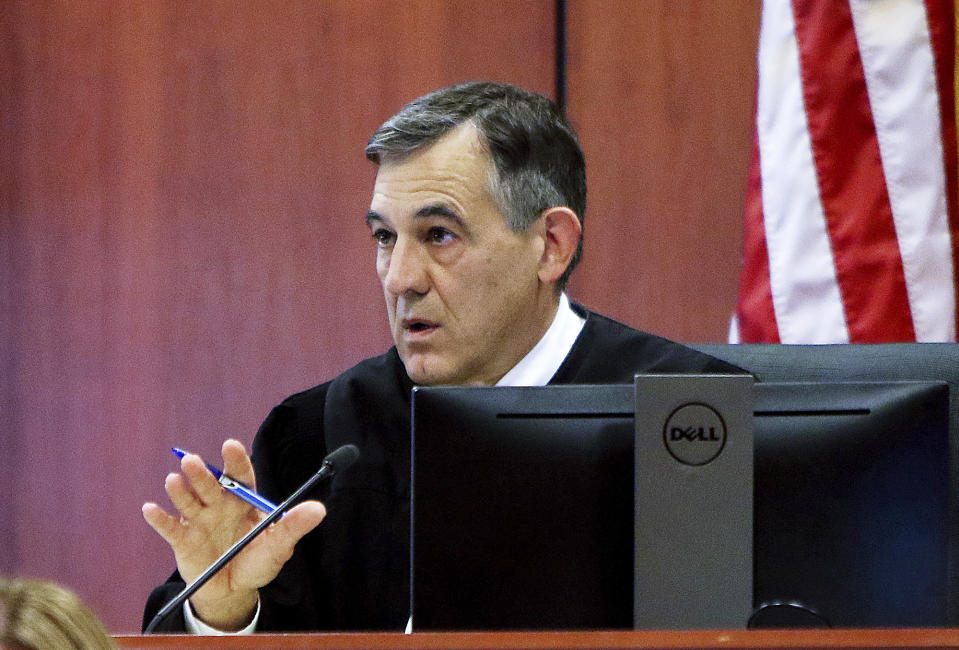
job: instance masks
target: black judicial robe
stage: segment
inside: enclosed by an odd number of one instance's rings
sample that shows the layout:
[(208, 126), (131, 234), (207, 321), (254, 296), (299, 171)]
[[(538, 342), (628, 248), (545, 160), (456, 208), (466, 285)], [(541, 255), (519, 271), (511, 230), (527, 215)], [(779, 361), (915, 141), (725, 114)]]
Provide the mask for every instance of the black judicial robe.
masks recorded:
[[(357, 463), (311, 497), (323, 500), (329, 513), (324, 521), (298, 543), (294, 555), (271, 584), (261, 589), (261, 611), (257, 631), (328, 630), (404, 630), (409, 616), (410, 450), (410, 394), (413, 386), (394, 348), (385, 354), (362, 362), (333, 380), (292, 396), (273, 409), (256, 436), (252, 450), (259, 492), (278, 503), (314, 474), (327, 452), (349, 442), (357, 445), (362, 453)], [(676, 343), (632, 328), (574, 305), (588, 320), (572, 349), (550, 384), (630, 383), (637, 372), (743, 372), (739, 368)], [(185, 585), (176, 573), (169, 582), (153, 590), (146, 607), (144, 624)], [(182, 611), (174, 612), (158, 631), (184, 631)]]

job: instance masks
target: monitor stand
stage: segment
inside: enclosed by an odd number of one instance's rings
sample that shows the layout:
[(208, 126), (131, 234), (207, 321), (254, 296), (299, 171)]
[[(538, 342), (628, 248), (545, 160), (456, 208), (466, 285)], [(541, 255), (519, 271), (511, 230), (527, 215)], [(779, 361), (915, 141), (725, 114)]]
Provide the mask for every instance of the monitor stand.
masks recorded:
[(640, 375), (635, 378), (636, 406), (634, 627), (638, 629), (743, 629), (752, 609), (753, 575), (752, 555), (753, 533), (753, 377), (746, 375)]

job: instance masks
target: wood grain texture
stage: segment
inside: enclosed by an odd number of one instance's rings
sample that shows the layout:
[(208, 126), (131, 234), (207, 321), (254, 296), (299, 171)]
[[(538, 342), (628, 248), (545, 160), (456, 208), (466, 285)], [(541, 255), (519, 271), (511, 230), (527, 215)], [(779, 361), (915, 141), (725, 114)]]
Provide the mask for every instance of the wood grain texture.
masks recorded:
[[(370, 131), (407, 101), (434, 88), (465, 79), (494, 78), (550, 94), (553, 86), (554, 0), (475, 2), (432, 0), (270, 1), (88, 0), (0, 1), (0, 499), (0, 571), (53, 579), (77, 590), (116, 632), (136, 632), (147, 591), (173, 567), (169, 551), (140, 518), (142, 502), (163, 501), (162, 477), (176, 467), (168, 447), (181, 445), (217, 462), (221, 439), (234, 436), (249, 444), (260, 421), (275, 403), (390, 345), (368, 234), (362, 224), (375, 171), (361, 154)], [(734, 298), (752, 97), (758, 2), (569, 1), (569, 109), (587, 150), (591, 189), (586, 258), (574, 277), (573, 297), (629, 323), (685, 340), (722, 341)]]
[(735, 301), (741, 254), (741, 228), (754, 102), (756, 55), (760, 5), (759, 0), (702, 2), (694, 0), (570, 0), (568, 7), (568, 112), (580, 135), (588, 160), (589, 199), (583, 267), (574, 274), (571, 293), (601, 311), (637, 327), (683, 341), (725, 341)]
[(553, 2), (549, 0), (479, 3), (415, 1), (127, 1), (38, 2), (2, 2), (0, 32), (2, 45), (0, 251), (2, 311), (3, 503), (2, 571), (53, 579), (79, 591), (115, 631), (136, 631), (147, 591), (169, 574), (173, 557), (140, 517), (140, 504), (148, 499), (163, 502), (162, 477), (176, 467), (168, 448), (176, 443), (216, 461), (221, 440), (232, 435), (249, 444), (260, 421), (276, 402), (388, 347), (390, 342), (365, 217), (374, 171), (362, 154), (369, 132), (406, 102), (430, 89), (471, 78), (497, 78), (550, 93), (553, 76)]
[(595, 631), (577, 632), (488, 632), (389, 634), (321, 634), (257, 635), (249, 637), (185, 637), (181, 636), (121, 637), (116, 638), (118, 646), (124, 648), (219, 648), (223, 649), (260, 648), (334, 648), (358, 650), (386, 648), (423, 649), (505, 649), (518, 650), (581, 649), (638, 649), (743, 650), (752, 648), (813, 649), (844, 648), (884, 648), (893, 649), (916, 648), (959, 648), (959, 629), (881, 629), (843, 630), (796, 629), (792, 630)]

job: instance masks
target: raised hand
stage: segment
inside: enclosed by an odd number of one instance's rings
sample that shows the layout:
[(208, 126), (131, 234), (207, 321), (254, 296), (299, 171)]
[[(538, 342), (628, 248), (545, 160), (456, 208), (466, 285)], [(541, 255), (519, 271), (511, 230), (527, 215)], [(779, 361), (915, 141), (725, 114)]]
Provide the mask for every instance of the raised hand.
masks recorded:
[[(189, 584), (232, 545), (267, 516), (222, 488), (198, 455), (188, 454), (181, 459), (181, 473), (172, 473), (166, 477), (165, 489), (180, 517), (173, 516), (155, 503), (145, 503), (142, 510), (145, 520), (172, 548), (180, 574)], [(325, 518), (326, 510), (319, 501), (305, 501), (292, 508), (279, 520), (264, 531), (193, 596), (190, 601), (197, 616), (207, 624), (225, 631), (240, 629), (250, 622), (256, 607), (258, 588), (270, 582), (289, 558), (297, 541)], [(255, 480), (252, 464), (242, 444), (235, 440), (226, 440), (222, 448), (225, 473), (255, 489)]]

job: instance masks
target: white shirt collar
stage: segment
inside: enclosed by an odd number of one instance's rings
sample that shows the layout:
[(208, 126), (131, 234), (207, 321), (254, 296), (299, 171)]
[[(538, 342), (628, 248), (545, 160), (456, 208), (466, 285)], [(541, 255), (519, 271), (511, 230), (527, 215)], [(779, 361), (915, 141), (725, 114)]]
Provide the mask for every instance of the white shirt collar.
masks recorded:
[(574, 312), (565, 293), (561, 293), (558, 310), (549, 328), (537, 344), (509, 371), (495, 384), (499, 386), (542, 386), (547, 384), (562, 364), (580, 333), (586, 320)]

